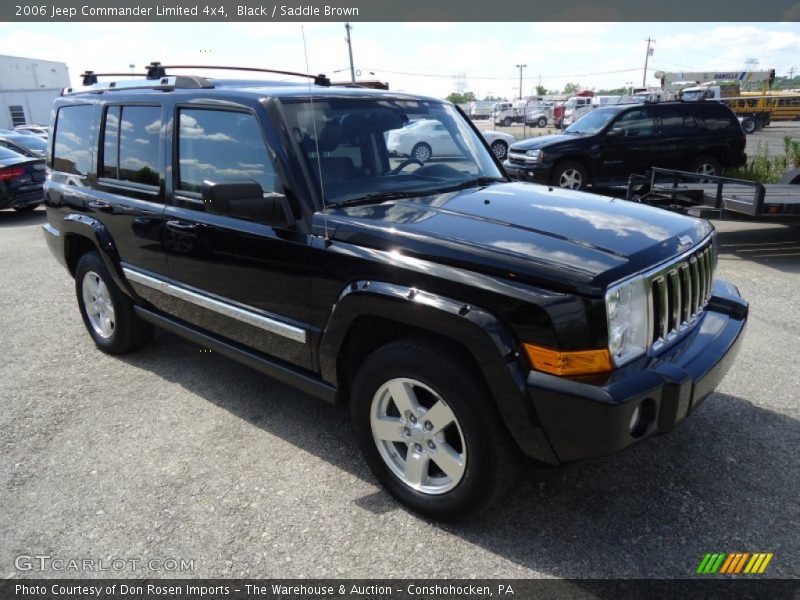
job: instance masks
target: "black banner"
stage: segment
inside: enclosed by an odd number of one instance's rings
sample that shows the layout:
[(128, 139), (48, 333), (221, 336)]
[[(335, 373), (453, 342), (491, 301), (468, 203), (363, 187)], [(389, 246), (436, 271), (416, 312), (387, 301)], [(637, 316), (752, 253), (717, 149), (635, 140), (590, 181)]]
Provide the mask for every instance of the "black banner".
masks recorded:
[(613, 600), (629, 598), (643, 599), (674, 598), (767, 598), (774, 600), (798, 598), (800, 582), (794, 580), (698, 578), (689, 580), (506, 580), (499, 579), (408, 580), (245, 580), (179, 579), (145, 580), (61, 579), (3, 580), (0, 584), (0, 595), (2, 599), (57, 600), (316, 600), (322, 599), (341, 600), (438, 600), (461, 599), (467, 600), (508, 599), (587, 599)]
[(720, 21), (757, 22), (800, 21), (800, 4), (795, 0), (771, 0), (767, 2), (732, 2), (728, 0), (672, 0), (668, 2), (648, 2), (640, 0), (507, 0), (503, 2), (466, 2), (458, 0), (298, 0), (294, 2), (261, 2), (257, 0), (58, 0), (47, 2), (17, 0), (0, 3), (0, 21), (160, 21), (171, 22), (194, 21), (270, 21), (275, 22), (314, 21), (475, 22), (563, 21), (682, 22)]

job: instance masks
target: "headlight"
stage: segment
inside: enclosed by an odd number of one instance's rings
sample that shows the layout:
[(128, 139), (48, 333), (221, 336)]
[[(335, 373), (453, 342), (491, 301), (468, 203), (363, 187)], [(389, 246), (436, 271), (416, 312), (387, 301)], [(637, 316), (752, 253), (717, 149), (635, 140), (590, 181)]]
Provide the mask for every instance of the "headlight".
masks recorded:
[(530, 150), (525, 153), (527, 162), (541, 162), (543, 158), (543, 150)]
[(609, 350), (615, 365), (619, 367), (643, 354), (647, 348), (647, 311), (644, 278), (638, 277), (620, 284), (616, 285), (608, 290), (605, 297), (608, 329)]

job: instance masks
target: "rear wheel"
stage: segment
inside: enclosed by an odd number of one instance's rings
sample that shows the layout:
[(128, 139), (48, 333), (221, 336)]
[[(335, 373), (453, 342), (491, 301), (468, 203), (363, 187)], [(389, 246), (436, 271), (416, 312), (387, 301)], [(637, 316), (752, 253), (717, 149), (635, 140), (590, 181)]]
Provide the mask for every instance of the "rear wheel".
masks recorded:
[(557, 164), (553, 170), (551, 177), (551, 185), (567, 189), (579, 190), (585, 188), (588, 182), (588, 174), (586, 169), (581, 163), (571, 160), (566, 160)]
[(75, 274), (76, 293), (80, 311), (87, 330), (97, 346), (103, 351), (112, 354), (122, 354), (138, 348), (149, 340), (153, 333), (153, 326), (141, 320), (134, 312), (132, 302), (115, 284), (99, 255), (95, 252), (89, 252), (81, 257), (76, 267)]
[(359, 369), (352, 386), (351, 413), (357, 441), (368, 465), (378, 480), (394, 497), (414, 510), (431, 517), (453, 521), (469, 518), (489, 506), (505, 492), (513, 482), (519, 463), (519, 455), (498, 415), (484, 383), (457, 352), (424, 339), (411, 338), (392, 342), (375, 351)]
[(742, 124), (742, 128), (747, 134), (751, 134), (755, 132), (757, 128), (757, 124), (756, 119), (749, 117), (743, 119)]
[(722, 170), (721, 163), (714, 157), (706, 155), (701, 155), (692, 160), (690, 167), (691, 171), (700, 174), (705, 175), (716, 176), (721, 175)]

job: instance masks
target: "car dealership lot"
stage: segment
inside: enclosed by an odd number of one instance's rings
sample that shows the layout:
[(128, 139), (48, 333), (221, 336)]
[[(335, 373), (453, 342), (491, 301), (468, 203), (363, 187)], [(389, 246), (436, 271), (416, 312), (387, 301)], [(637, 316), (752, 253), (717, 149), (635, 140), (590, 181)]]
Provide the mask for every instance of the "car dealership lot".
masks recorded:
[(800, 512), (798, 508), (800, 427), (796, 357), (800, 349), (797, 292), (800, 273), (800, 226), (720, 222), (720, 276), (736, 284), (751, 303), (750, 328), (735, 366), (712, 397), (672, 434), (639, 444), (613, 457), (556, 469), (528, 468), (519, 485), (496, 510), (465, 525), (445, 526), (410, 515), (377, 486), (352, 442), (347, 409), (326, 404), (165, 332), (138, 353), (115, 359), (94, 349), (76, 310), (72, 281), (47, 251), (40, 229), (45, 213), (40, 209), (30, 215), (0, 212), (0, 249), (5, 260), (0, 275), (0, 318), (4, 355), (0, 367), (0, 479), (1, 574), (5, 576), (78, 576), (73, 572), (15, 569), (17, 555), (49, 555), (63, 558), (192, 560), (195, 570), (183, 573), (133, 570), (82, 573), (89, 576), (173, 577), (177, 576), (324, 577), (690, 577), (706, 552), (774, 552), (768, 576), (800, 577)]

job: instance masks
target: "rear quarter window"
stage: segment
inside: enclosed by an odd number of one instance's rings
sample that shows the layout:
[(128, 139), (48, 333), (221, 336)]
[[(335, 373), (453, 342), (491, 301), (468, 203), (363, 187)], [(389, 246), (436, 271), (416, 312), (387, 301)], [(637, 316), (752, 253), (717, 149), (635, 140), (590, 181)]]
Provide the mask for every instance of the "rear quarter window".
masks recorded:
[(702, 106), (701, 117), (706, 129), (710, 131), (738, 130), (740, 127), (738, 121), (731, 111), (726, 106), (716, 103), (712, 103), (707, 105)]
[(91, 168), (92, 156), (92, 126), (94, 111), (94, 105), (78, 105), (74, 106), (65, 106), (58, 109), (56, 121), (53, 162), (53, 169), (61, 172), (83, 176), (87, 175)]

